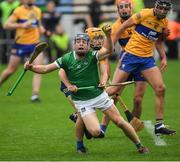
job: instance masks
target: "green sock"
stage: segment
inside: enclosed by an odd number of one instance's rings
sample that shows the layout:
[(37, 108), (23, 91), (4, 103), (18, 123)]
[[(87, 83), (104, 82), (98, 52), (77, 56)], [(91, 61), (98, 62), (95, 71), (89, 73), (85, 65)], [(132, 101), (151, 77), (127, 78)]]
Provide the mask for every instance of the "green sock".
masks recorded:
[(141, 143), (136, 143), (138, 144), (135, 144), (137, 149), (141, 148), (142, 147)]

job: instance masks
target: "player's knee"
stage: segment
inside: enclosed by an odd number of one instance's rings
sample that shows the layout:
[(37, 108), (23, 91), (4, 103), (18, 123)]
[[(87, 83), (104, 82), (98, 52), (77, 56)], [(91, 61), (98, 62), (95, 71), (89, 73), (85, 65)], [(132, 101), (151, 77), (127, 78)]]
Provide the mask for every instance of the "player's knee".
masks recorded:
[(143, 97), (141, 96), (135, 96), (134, 99), (134, 104), (138, 106), (142, 104)]
[(88, 130), (91, 134), (93, 137), (98, 137), (101, 133), (101, 132), (100, 128), (90, 128), (92, 129)]
[(17, 69), (10, 68), (6, 70), (6, 72), (8, 75), (12, 75), (15, 71)]
[(118, 91), (117, 87), (110, 87), (106, 89), (106, 91), (110, 97), (111, 96), (117, 94), (119, 90)]
[(157, 86), (156, 89), (156, 95), (160, 95), (161, 96), (165, 94), (165, 92), (166, 88), (164, 84)]

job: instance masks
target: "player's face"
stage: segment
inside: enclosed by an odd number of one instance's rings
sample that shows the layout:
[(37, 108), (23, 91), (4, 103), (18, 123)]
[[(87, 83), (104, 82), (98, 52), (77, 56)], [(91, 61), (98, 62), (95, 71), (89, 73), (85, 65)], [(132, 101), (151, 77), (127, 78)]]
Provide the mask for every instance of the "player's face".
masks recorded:
[(119, 15), (122, 19), (127, 20), (131, 15), (132, 10), (131, 9), (131, 4), (129, 3), (121, 3), (119, 4), (118, 5), (118, 11)]
[(30, 7), (34, 5), (35, 1), (36, 0), (23, 0), (23, 3), (28, 6)]
[(95, 36), (92, 41), (93, 49), (98, 50), (101, 48), (104, 42), (104, 38), (101, 34), (100, 36)]
[(89, 48), (89, 42), (88, 44), (87, 40), (83, 39), (76, 39), (75, 42), (75, 48), (76, 54), (81, 55), (79, 56), (83, 56), (88, 52)]
[(12, 3), (14, 1), (12, 0), (7, 0), (8, 3)]
[(168, 7), (164, 7), (160, 5), (157, 5), (154, 10), (154, 12), (156, 16), (158, 19), (162, 19), (165, 18), (170, 10), (170, 8)]

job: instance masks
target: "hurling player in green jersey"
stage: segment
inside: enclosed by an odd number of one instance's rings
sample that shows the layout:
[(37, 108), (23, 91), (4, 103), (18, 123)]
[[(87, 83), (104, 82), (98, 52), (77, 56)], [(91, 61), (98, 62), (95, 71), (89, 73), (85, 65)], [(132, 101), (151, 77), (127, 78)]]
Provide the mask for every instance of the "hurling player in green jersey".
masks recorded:
[[(90, 46), (92, 50), (99, 50), (102, 46), (104, 42), (105, 36), (105, 35), (102, 29), (100, 28), (95, 27), (91, 27), (87, 29), (86, 28), (85, 33), (87, 33), (90, 39)], [(99, 86), (104, 86), (109, 78), (110, 74), (110, 67), (109, 60), (107, 57), (106, 59), (99, 61), (99, 63), (100, 81)], [(60, 90), (64, 93), (66, 97), (73, 107), (75, 111), (75, 113), (71, 114), (69, 117), (72, 121), (76, 123), (78, 115), (77, 111), (71, 97), (72, 92), (66, 90), (67, 88), (61, 80), (61, 83)], [(85, 135), (87, 139), (91, 139), (92, 137), (92, 135), (88, 132), (86, 128), (84, 130)], [(65, 75), (62, 73), (65, 73), (64, 69), (61, 68), (59, 71), (59, 76), (61, 75)], [(76, 128), (80, 126), (79, 125), (84, 124), (83, 122), (81, 123), (79, 122), (77, 126), (76, 124)], [(79, 131), (76, 132), (79, 133)]]
[[(102, 28), (106, 36), (104, 43), (101, 49), (97, 51), (90, 50), (90, 46), (89, 39), (88, 35), (84, 33), (76, 35), (74, 42), (74, 51), (68, 53), (58, 59), (54, 62), (50, 64), (46, 65), (37, 65), (29, 64), (29, 62), (25, 62), (24, 68), (41, 74), (47, 73), (55, 70), (59, 68), (63, 68), (65, 72), (65, 75), (61, 75), (61, 78), (64, 83), (72, 93), (72, 99), (88, 131), (95, 137), (103, 137), (103, 132), (101, 131), (98, 119), (96, 115), (96, 108), (100, 110), (107, 115), (117, 126), (117, 127), (121, 128), (126, 135), (136, 146), (139, 153), (146, 153), (150, 151), (145, 147), (143, 147), (138, 136), (132, 126), (127, 122), (123, 118), (113, 103), (113, 100), (109, 98), (108, 94), (102, 89), (98, 87), (99, 83), (98, 68), (97, 62), (107, 57), (111, 54), (113, 50), (113, 46), (111, 36), (111, 27), (108, 25), (106, 25)], [(82, 131), (81, 137), (77, 137), (77, 151), (80, 153), (85, 153), (86, 149), (83, 143), (83, 128), (78, 131)], [(94, 88), (80, 90), (76, 87), (83, 87), (85, 86), (94, 86)]]

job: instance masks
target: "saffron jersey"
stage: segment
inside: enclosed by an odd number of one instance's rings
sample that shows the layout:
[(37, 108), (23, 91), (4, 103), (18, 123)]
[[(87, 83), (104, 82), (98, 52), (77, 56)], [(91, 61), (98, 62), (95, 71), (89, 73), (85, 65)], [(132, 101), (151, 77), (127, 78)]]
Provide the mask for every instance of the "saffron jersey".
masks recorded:
[(155, 43), (161, 33), (162, 33), (164, 27), (165, 28), (166, 28), (168, 24), (168, 19), (166, 18), (158, 20), (154, 14), (153, 9), (142, 9), (140, 13), (134, 14), (132, 17), (135, 22), (135, 29), (125, 48), (126, 51), (134, 55), (142, 57), (149, 57), (153, 56), (153, 51)]
[(23, 45), (30, 44), (34, 44), (38, 43), (40, 38), (39, 29), (39, 25), (41, 17), (41, 11), (38, 7), (34, 6), (31, 8), (30, 9), (25, 7), (26, 6), (22, 5), (16, 8), (11, 16), (14, 22), (21, 23), (23, 23), (27, 21), (31, 21), (32, 22), (32, 26), (29, 28), (23, 29), (25, 28), (17, 28), (16, 31), (16, 43), (19, 44), (25, 44)]
[[(122, 48), (124, 49), (124, 48), (129, 40), (132, 34), (132, 32), (134, 28), (135, 27), (129, 27), (131, 28), (127, 28), (121, 35), (118, 40), (119, 43)], [(122, 22), (121, 18), (118, 18), (112, 25), (112, 32), (111, 36), (112, 34), (112, 40), (117, 30), (119, 29), (123, 22)]]
[(75, 85), (78, 87), (95, 86), (95, 88), (88, 89), (84, 90), (80, 90), (75, 93), (71, 93), (73, 94), (71, 95), (73, 100), (81, 100), (83, 101), (91, 99), (96, 97), (100, 95), (103, 91), (101, 88), (98, 88), (99, 83), (98, 66), (97, 61), (98, 63), (97, 56), (98, 51), (92, 51), (94, 50), (87, 52), (83, 59), (79, 60), (76, 57), (75, 51), (71, 52), (68, 53), (56, 60), (55, 62), (58, 67), (64, 69), (69, 80), (71, 84)]

